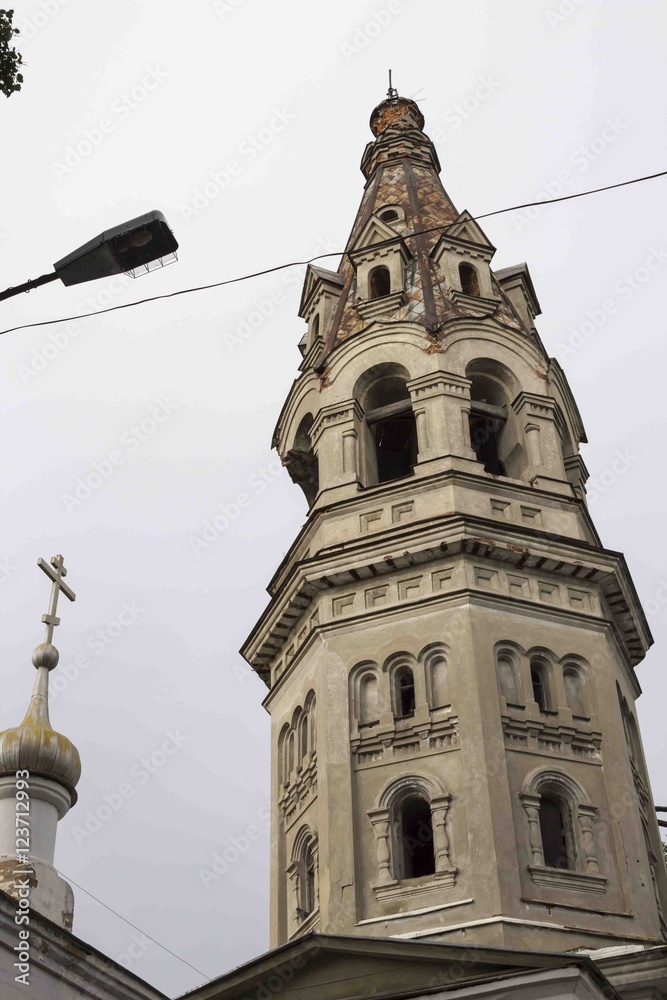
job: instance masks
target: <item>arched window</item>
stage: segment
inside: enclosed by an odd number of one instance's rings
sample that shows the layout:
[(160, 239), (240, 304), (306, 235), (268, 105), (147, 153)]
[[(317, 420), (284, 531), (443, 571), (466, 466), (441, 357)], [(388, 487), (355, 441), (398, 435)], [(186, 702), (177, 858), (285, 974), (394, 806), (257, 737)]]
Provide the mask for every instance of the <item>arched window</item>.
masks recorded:
[(303, 760), (307, 756), (309, 747), (308, 746), (308, 713), (303, 714), (300, 724), (300, 759)]
[(399, 871), (396, 876), (406, 879), (417, 878), (435, 874), (435, 861), (431, 807), (426, 799), (418, 795), (413, 795), (403, 800), (398, 810), (397, 823)]
[(521, 703), (518, 679), (517, 665), (513, 657), (510, 653), (505, 652), (498, 655), (497, 660), (497, 668), (500, 690), (501, 694), (505, 697), (507, 704), (517, 705)]
[(550, 706), (549, 698), (548, 675), (548, 665), (545, 661), (538, 657), (532, 657), (530, 663), (531, 679), (533, 695), (534, 700), (543, 712), (548, 711)]
[(462, 293), (473, 296), (480, 296), (479, 280), (477, 271), (475, 267), (467, 263), (462, 263), (459, 267), (459, 275)]
[(518, 437), (510, 404), (519, 390), (517, 380), (505, 366), (489, 358), (479, 358), (467, 365), (466, 377), (471, 379), (470, 395), (471, 399), (469, 419), (470, 441), (477, 460), (488, 473), (499, 476), (508, 475), (518, 479), (525, 467), (525, 451)]
[(450, 698), (448, 680), (448, 667), (446, 658), (442, 655), (436, 655), (429, 658), (427, 665), (427, 671), (428, 685), (430, 697), (430, 706), (433, 710), (450, 704)]
[(398, 212), (394, 209), (386, 209), (380, 213), (380, 219), (384, 222), (389, 224), (398, 220), (399, 216)]
[(293, 730), (289, 734), (288, 742), (287, 765), (288, 780), (294, 770), (295, 764), (295, 734)]
[(285, 455), (284, 463), (290, 477), (302, 490), (310, 506), (316, 498), (319, 488), (319, 475), (318, 460), (312, 445), (310, 433), (314, 421), (312, 416), (309, 412), (302, 420), (297, 431), (292, 449)]
[(414, 714), (415, 704), (415, 690), (413, 670), (409, 667), (405, 666), (396, 671), (394, 679), (395, 689), (396, 715), (400, 718), (410, 717)]
[(369, 298), (372, 300), (387, 296), (391, 291), (391, 282), (389, 269), (386, 266), (383, 265), (373, 268), (369, 275)]
[(320, 328), (320, 316), (317, 312), (313, 319), (311, 329), (310, 344), (312, 345), (319, 336)]
[(289, 726), (286, 724), (281, 731), (278, 742), (279, 752), (279, 772), (281, 784), (288, 784), (290, 775), (289, 767), (288, 754)]
[(379, 718), (378, 684), (377, 678), (374, 674), (368, 673), (362, 677), (359, 687), (359, 722), (363, 724), (369, 724), (377, 722)]
[(583, 680), (581, 672), (577, 665), (571, 664), (567, 664), (563, 671), (563, 677), (566, 700), (567, 705), (570, 709), (573, 715), (579, 717), (586, 717), (586, 710), (583, 692)]
[(364, 462), (363, 479), (367, 484), (388, 482), (411, 474), (417, 459), (417, 439), (416, 424), (410, 394), (406, 384), (409, 377), (407, 371), (400, 366), (392, 364), (383, 364), (372, 368), (359, 379), (355, 388), (355, 396), (359, 401), (364, 414)]
[(569, 856), (564, 815), (564, 804), (552, 795), (542, 795), (539, 810), (539, 821), (544, 861), (544, 865), (548, 867), (568, 869), (575, 869), (574, 859)]
[(315, 858), (312, 841), (309, 841), (305, 849), (303, 859), (303, 884), (302, 907), (307, 916), (313, 912), (316, 906), (316, 867)]

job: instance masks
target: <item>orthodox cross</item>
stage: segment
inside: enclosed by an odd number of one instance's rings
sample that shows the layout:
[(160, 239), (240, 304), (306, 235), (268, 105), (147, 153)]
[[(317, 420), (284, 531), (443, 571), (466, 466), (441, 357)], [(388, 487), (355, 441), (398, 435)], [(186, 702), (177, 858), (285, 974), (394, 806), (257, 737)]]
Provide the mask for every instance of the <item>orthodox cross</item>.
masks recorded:
[(58, 554), (50, 559), (50, 564), (40, 557), (38, 561), (38, 565), (52, 581), (51, 593), (48, 612), (42, 616), (42, 620), (46, 625), (45, 643), (52, 643), (54, 627), (60, 624), (60, 618), (56, 616), (59, 595), (61, 590), (70, 601), (75, 601), (76, 595), (63, 579), (67, 573), (62, 555)]

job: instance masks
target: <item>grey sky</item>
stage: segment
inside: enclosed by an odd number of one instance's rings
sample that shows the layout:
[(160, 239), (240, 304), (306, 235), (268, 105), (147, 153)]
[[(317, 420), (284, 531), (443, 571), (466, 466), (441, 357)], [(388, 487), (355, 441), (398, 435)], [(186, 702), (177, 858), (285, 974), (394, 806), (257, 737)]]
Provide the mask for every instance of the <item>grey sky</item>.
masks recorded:
[[(265, 585), (303, 520), (306, 504), (270, 451), (271, 431), (298, 364), (300, 270), (78, 322), (10, 333), (0, 339), (1, 448), (3, 516), (0, 530), (3, 728), (20, 721), (32, 683), (31, 649), (40, 639), (48, 587), (36, 559), (63, 552), (78, 602), (63, 608), (52, 720), (80, 749), (84, 770), (78, 804), (59, 827), (58, 868), (212, 978), (268, 948), (268, 717), (260, 705), (266, 688), (245, 669), (237, 650), (266, 603)], [(2, 103), (4, 194), (0, 228), (3, 288), (35, 276), (100, 231), (157, 207), (165, 213), (180, 243), (179, 263), (151, 276), (69, 288), (56, 284), (2, 304), (0, 329), (219, 280), (343, 247), (362, 194), (359, 159), (369, 138), (368, 117), (385, 92), (389, 65), (401, 94), (418, 96), (442, 163), (444, 184), (459, 209), (475, 213), (608, 184), (666, 168), (664, 6), (659, 0), (470, 0), (465, 4), (420, 0), (321, 3), (303, 0), (114, 1), (15, 0), (16, 23), (24, 29), (25, 89)], [(625, 552), (657, 643), (640, 669), (640, 716), (656, 801), (667, 804), (664, 654), (667, 644), (667, 568), (664, 557), (664, 289), (667, 272), (663, 179), (537, 211), (490, 218), (482, 225), (497, 249), (495, 268), (528, 261), (542, 307), (540, 335), (566, 369), (587, 429), (593, 517), (606, 546)], [(126, 954), (136, 932), (76, 888), (75, 933), (116, 959)], [(151, 944), (131, 968), (173, 996), (203, 979)], [(199, 873), (235, 837), (240, 859), (206, 888)], [(123, 785), (127, 798), (93, 835), (80, 831), (108, 796), (116, 805)], [(101, 484), (81, 501), (76, 483), (97, 471)], [(215, 537), (203, 527), (220, 513), (223, 504), (229, 524)], [(252, 825), (260, 831), (245, 851), (243, 838)], [(139, 761), (163, 761), (151, 775)], [(250, 499), (236, 517), (240, 492)]]

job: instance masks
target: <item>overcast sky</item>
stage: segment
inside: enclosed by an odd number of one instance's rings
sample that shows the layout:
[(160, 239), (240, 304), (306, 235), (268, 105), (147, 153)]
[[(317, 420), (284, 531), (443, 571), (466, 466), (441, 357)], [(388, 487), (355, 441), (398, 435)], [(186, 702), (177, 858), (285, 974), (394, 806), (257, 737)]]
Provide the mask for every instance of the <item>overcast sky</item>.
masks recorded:
[[(1, 452), (0, 609), (2, 616), (2, 728), (20, 721), (35, 676), (29, 657), (41, 635), (49, 588), (35, 561), (62, 551), (78, 601), (62, 608), (52, 723), (78, 745), (84, 766), (77, 805), (60, 825), (56, 863), (61, 871), (200, 970), (201, 976), (152, 943), (132, 965), (133, 971), (174, 996), (268, 948), (268, 717), (260, 703), (266, 691), (236, 652), (266, 603), (265, 585), (304, 520), (306, 504), (270, 451), (271, 430), (299, 363), (301, 269), (77, 322), (8, 333), (0, 341)], [(1, 96), (3, 168), (0, 250), (3, 288), (48, 271), (56, 260), (105, 229), (155, 208), (164, 212), (180, 244), (179, 263), (151, 275), (66, 288), (58, 283), (1, 304), (0, 330), (233, 277), (343, 247), (362, 193), (361, 155), (370, 135), (367, 118), (386, 91), (388, 66), (402, 95), (418, 97), (441, 160), (445, 185), (458, 208), (475, 214), (654, 173), (667, 167), (665, 5), (658, 0), (468, 0), (467, 4), (428, 0), (282, 0), (116, 0), (112, 3), (15, 0), (15, 21), (22, 29), (25, 87), (8, 100)], [(667, 805), (666, 679), (662, 667), (667, 647), (667, 567), (665, 557), (665, 178), (536, 211), (485, 220), (498, 268), (527, 260), (543, 310), (538, 326), (547, 348), (565, 367), (589, 436), (583, 455), (593, 477), (592, 512), (605, 546), (625, 552), (654, 634), (656, 646), (640, 667), (640, 717), (656, 801)], [(75, 933), (126, 965), (134, 930), (76, 887)], [(205, 886), (200, 870), (253, 824), (261, 834), (226, 873)], [(128, 798), (93, 834), (84, 826), (106, 801), (117, 803), (121, 785)], [(230, 521), (205, 547), (197, 543), (223, 506)], [(240, 517), (232, 516), (239, 492), (252, 498)], [(161, 762), (150, 775), (141, 759)]]

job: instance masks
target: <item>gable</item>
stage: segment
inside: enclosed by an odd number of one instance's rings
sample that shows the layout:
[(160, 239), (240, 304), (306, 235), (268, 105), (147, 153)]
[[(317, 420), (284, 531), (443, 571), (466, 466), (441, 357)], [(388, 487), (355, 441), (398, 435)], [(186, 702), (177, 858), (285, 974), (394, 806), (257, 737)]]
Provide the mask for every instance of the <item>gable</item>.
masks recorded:
[(483, 246), (495, 252), (495, 248), (491, 243), (479, 224), (474, 219), (466, 209), (445, 232), (448, 237), (459, 239), (481, 246)]
[(353, 249), (358, 250), (380, 243), (397, 239), (397, 232), (383, 222), (383, 221), (373, 214), (362, 230), (357, 240), (355, 241)]

